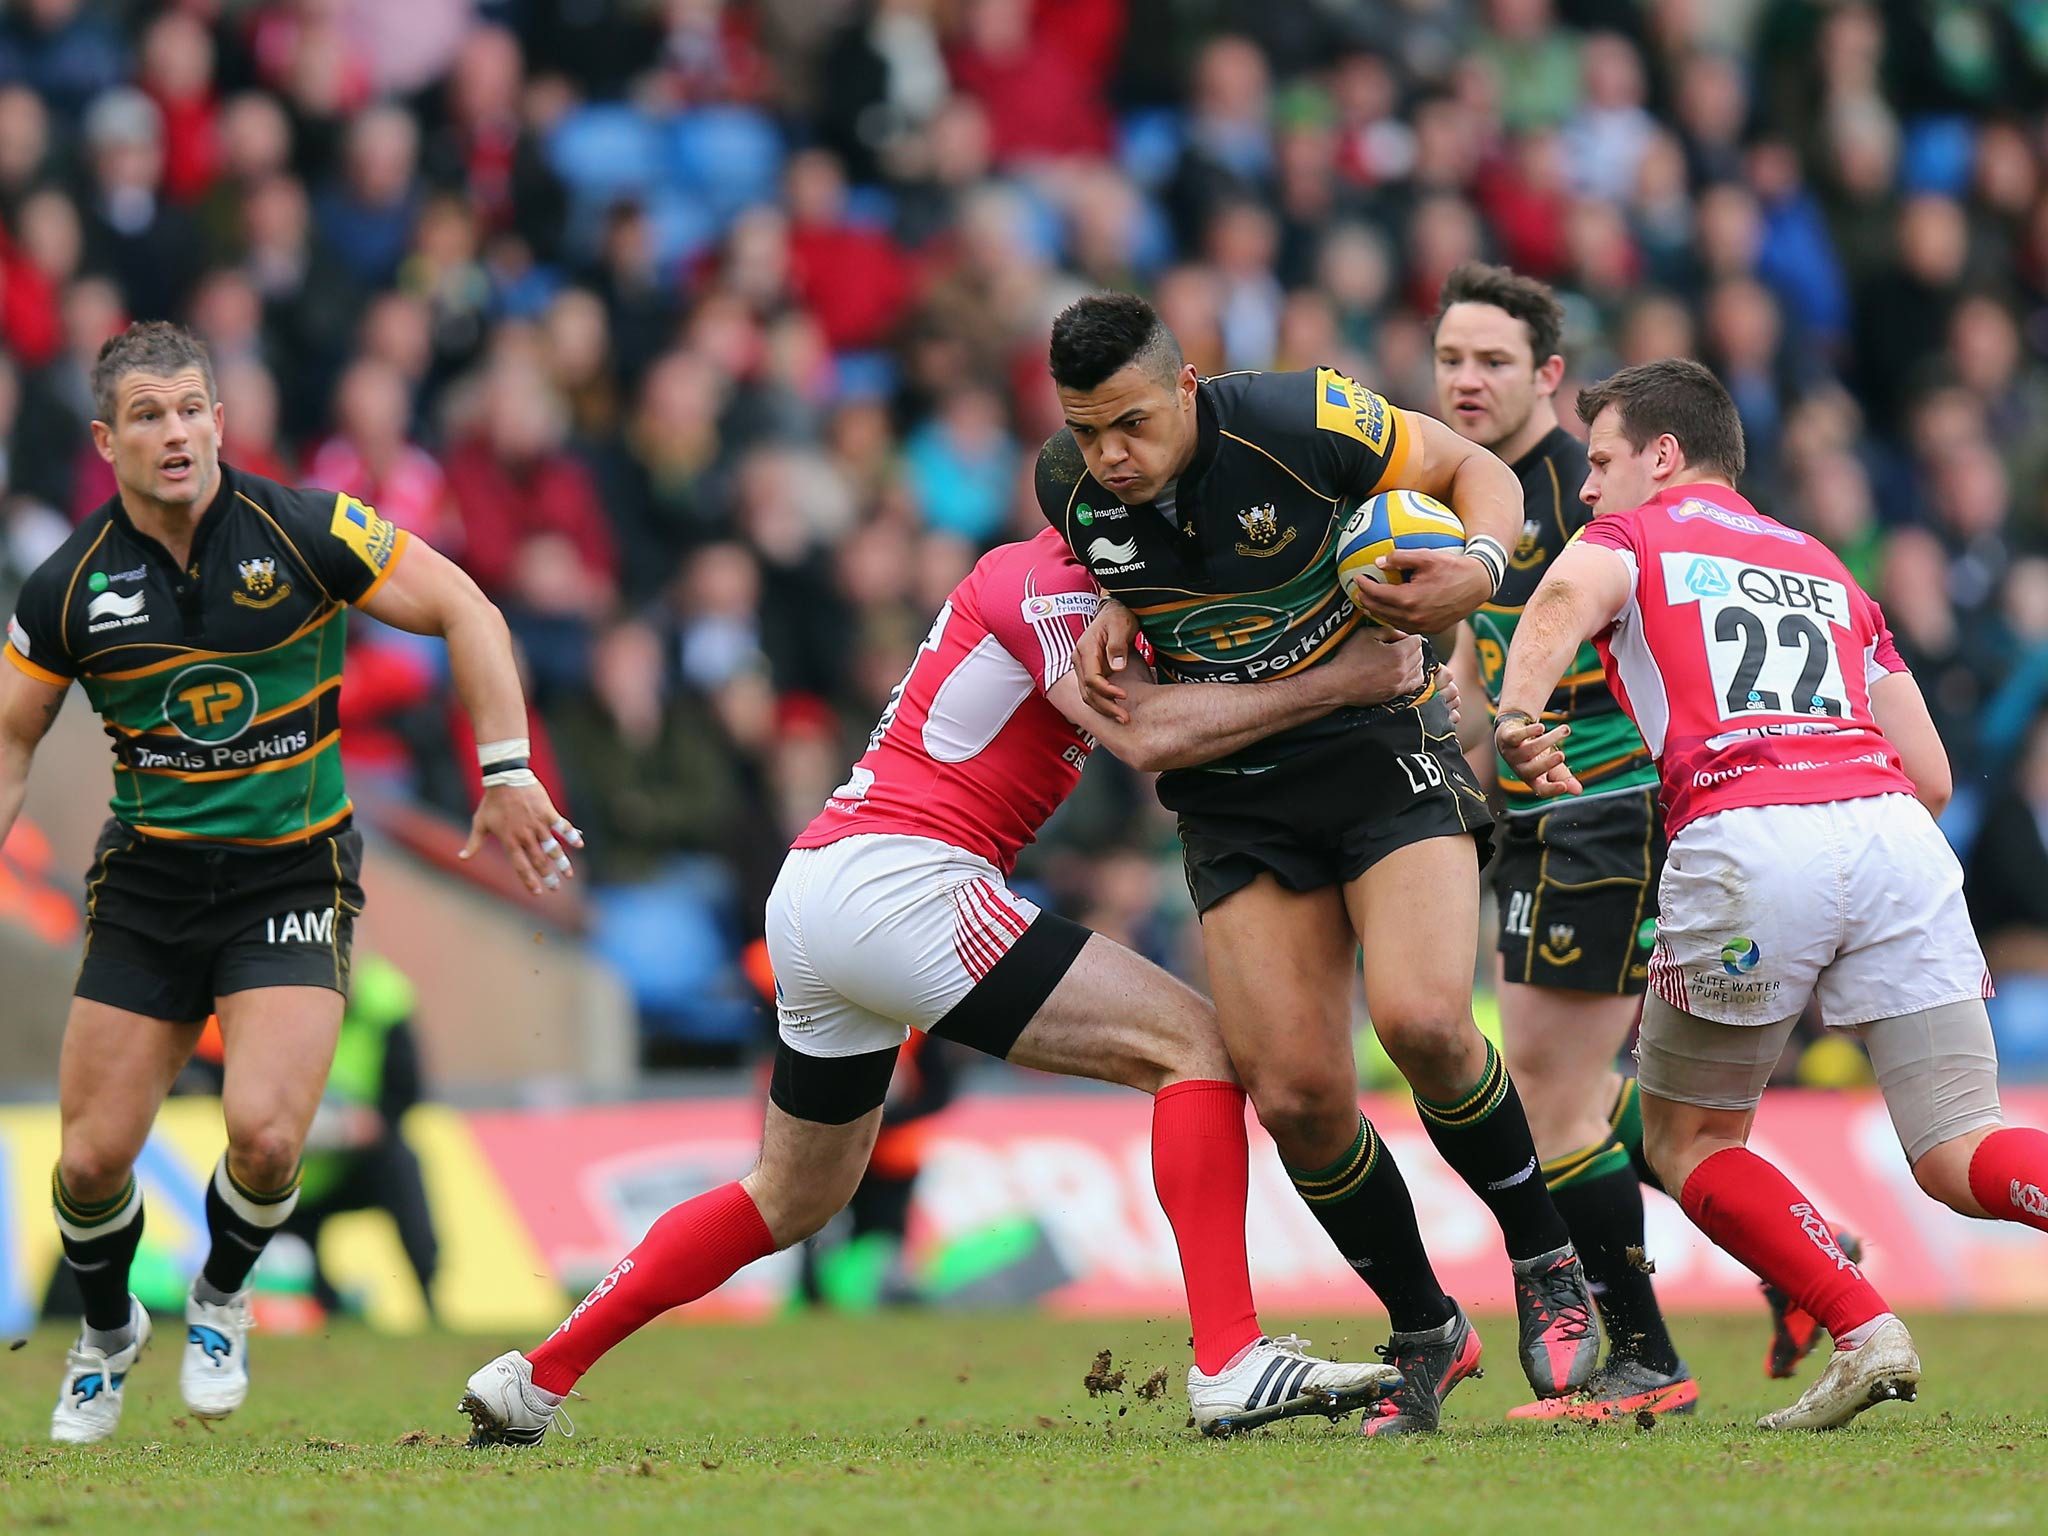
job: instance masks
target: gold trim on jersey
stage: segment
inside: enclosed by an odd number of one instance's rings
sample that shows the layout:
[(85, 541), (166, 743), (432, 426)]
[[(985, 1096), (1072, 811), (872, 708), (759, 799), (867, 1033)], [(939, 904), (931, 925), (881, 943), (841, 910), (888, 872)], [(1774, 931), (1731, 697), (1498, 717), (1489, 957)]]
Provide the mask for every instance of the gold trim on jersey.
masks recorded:
[(1339, 496), (1321, 492), (1283, 461), (1264, 447), (1218, 426), (1218, 435), (1252, 449), (1264, 456), (1291, 476), (1305, 489), (1319, 498), (1334, 503), (1340, 500)]
[(175, 829), (147, 827), (125, 823), (139, 836), (151, 841), (187, 841), (219, 843), (251, 847), (275, 847), (298, 843), (308, 843), (352, 814), (352, 803), (345, 802), (341, 810), (317, 823), (291, 833), (269, 838), (241, 838), (191, 832)]
[(10, 641), (0, 648), (17, 669), (34, 679), (60, 687), (68, 686), (73, 679), (44, 668), (19, 652)]
[(329, 602), (337, 601), (321, 580), (311, 564), (305, 558), (276, 517), (266, 508), (237, 488), (236, 497), (252, 508), (268, 522), (297, 562), (311, 577)]
[(80, 557), (67, 583), (62, 606), (59, 612), (59, 645), (68, 655), (70, 650), (68, 639), (68, 615), (71, 602), (79, 576), (84, 566), (107, 536), (113, 525), (110, 519)]
[(395, 538), (393, 548), (384, 565), (369, 587), (353, 601), (352, 606), (361, 607), (367, 604), (382, 587), (399, 564), (410, 543), (410, 535), (407, 530), (399, 528), (395, 530)]
[(125, 681), (153, 675), (178, 667), (205, 661), (224, 661), (274, 652), (299, 640), (343, 611), (343, 606), (329, 600), (296, 630), (282, 640), (254, 651), (232, 652), (168, 646), (162, 642), (139, 642), (106, 648), (80, 660), (94, 659), (120, 649), (143, 648), (158, 650), (169, 648), (178, 650), (177, 655), (139, 667), (116, 672), (102, 672), (94, 674), (96, 681)]

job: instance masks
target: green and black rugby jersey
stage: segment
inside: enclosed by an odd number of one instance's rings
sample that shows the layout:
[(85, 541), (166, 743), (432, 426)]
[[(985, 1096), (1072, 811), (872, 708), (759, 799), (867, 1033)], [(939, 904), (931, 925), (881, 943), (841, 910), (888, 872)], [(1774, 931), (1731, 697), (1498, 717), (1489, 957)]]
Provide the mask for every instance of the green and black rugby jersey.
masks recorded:
[(290, 488), (222, 465), (219, 492), (199, 521), (186, 569), (180, 570), (164, 546), (137, 531), (117, 497), (94, 512), (24, 584), (4, 652), (16, 667), (53, 685), (78, 680), (117, 741), (112, 812), (145, 837), (260, 845), (299, 843), (340, 823), (350, 812), (340, 761), (338, 717), (347, 605), (368, 600), (401, 558), (407, 535), (348, 494)]
[[(1496, 710), (1508, 652), (1520, 616), (1551, 561), (1595, 514), (1577, 497), (1589, 469), (1584, 445), (1558, 426), (1512, 466), (1523, 488), (1525, 520), (1501, 587), (1471, 618), (1490, 711)], [(1588, 792), (1656, 786), (1656, 769), (1645, 743), (1607, 686), (1598, 652), (1589, 641), (1582, 644), (1544, 711), (1546, 722), (1570, 721), (1570, 764)], [(1500, 760), (1497, 777), (1509, 812), (1536, 810), (1553, 803), (1541, 800)]]
[[(1172, 490), (1170, 513), (1157, 504), (1125, 505), (1090, 475), (1072, 431), (1064, 428), (1047, 441), (1037, 460), (1036, 488), (1041, 510), (1103, 590), (1135, 611), (1162, 679), (1178, 682), (1256, 682), (1287, 674), (1325, 659), (1364, 618), (1339, 588), (1335, 563), (1339, 533), (1354, 508), (1384, 488), (1399, 485), (1412, 448), (1400, 412), (1374, 392), (1327, 367), (1308, 371), (1228, 374), (1202, 380), (1197, 391), (1198, 447)], [(1300, 749), (1379, 718), (1404, 705), (1347, 709), (1266, 739), (1195, 772), (1258, 772)]]

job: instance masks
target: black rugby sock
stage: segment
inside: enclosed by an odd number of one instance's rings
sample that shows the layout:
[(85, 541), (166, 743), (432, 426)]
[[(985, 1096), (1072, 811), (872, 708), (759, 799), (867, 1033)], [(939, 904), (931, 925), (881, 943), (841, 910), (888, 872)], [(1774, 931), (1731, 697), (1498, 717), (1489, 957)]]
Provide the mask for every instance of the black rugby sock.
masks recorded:
[(1613, 1357), (1632, 1358), (1661, 1373), (1673, 1371), (1679, 1362), (1651, 1283), (1645, 1247), (1644, 1214), (1640, 1182), (1624, 1147), (1612, 1138), (1543, 1164), (1546, 1185), (1582, 1259)]
[(53, 1203), (64, 1252), (74, 1272), (82, 1296), (85, 1326), (101, 1338), (88, 1341), (106, 1344), (108, 1335), (126, 1336), (131, 1317), (129, 1285), (130, 1270), (145, 1226), (142, 1195), (132, 1173), (123, 1189), (109, 1199), (98, 1202), (80, 1201), (66, 1189), (60, 1172), (52, 1170)]
[(211, 1245), (200, 1279), (215, 1295), (202, 1295), (202, 1300), (224, 1300), (242, 1289), (252, 1268), (276, 1229), (282, 1225), (296, 1206), (299, 1189), (299, 1170), (295, 1168), (285, 1188), (268, 1192), (251, 1191), (233, 1177), (224, 1153), (207, 1190), (206, 1209)]
[(1410, 1194), (1389, 1150), (1361, 1112), (1357, 1137), (1343, 1155), (1326, 1167), (1309, 1172), (1287, 1168), (1295, 1188), (1346, 1260), (1387, 1309), (1393, 1333), (1419, 1332), (1443, 1325), (1455, 1311), (1438, 1281), (1422, 1243)]
[(1626, 1153), (1639, 1181), (1663, 1193), (1663, 1185), (1645, 1155), (1639, 1084), (1635, 1076), (1624, 1077), (1608, 1117), (1611, 1131)]
[(1500, 1226), (1510, 1260), (1523, 1261), (1565, 1246), (1570, 1236), (1540, 1177), (1534, 1145), (1521, 1102), (1501, 1056), (1489, 1042), (1479, 1083), (1452, 1103), (1438, 1104), (1417, 1095), (1415, 1100), (1424, 1125), (1439, 1153), (1491, 1210)]

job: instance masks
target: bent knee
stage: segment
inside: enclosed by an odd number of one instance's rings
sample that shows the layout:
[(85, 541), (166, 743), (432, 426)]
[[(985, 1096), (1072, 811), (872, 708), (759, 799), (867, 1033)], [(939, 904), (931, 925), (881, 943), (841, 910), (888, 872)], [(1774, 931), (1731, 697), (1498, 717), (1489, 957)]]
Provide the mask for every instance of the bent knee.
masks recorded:
[(83, 1142), (66, 1141), (61, 1150), (58, 1164), (59, 1176), (66, 1192), (77, 1200), (94, 1203), (110, 1199), (119, 1193), (126, 1184), (133, 1167), (133, 1158), (124, 1152), (99, 1147)]
[(742, 1180), (742, 1186), (753, 1201), (778, 1252), (816, 1235), (847, 1205), (860, 1179), (857, 1171), (848, 1177), (817, 1177), (800, 1183), (768, 1176), (759, 1167)]
[(1260, 1122), (1290, 1162), (1314, 1155), (1303, 1150), (1333, 1145), (1341, 1148), (1355, 1136), (1360, 1112), (1354, 1086), (1347, 1082), (1303, 1077), (1280, 1077), (1254, 1083), (1247, 1088)]
[(274, 1123), (262, 1123), (231, 1134), (229, 1148), (231, 1171), (245, 1187), (258, 1192), (280, 1189), (289, 1182), (298, 1166), (303, 1139), (286, 1125)]

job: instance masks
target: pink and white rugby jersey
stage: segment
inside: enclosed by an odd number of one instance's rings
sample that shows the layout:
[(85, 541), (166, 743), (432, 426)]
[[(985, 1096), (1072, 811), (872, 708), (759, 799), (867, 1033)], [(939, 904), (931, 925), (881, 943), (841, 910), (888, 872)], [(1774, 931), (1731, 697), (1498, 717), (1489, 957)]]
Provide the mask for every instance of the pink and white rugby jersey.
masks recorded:
[(933, 838), (978, 855), (1008, 875), (1019, 853), (1073, 788), (1095, 743), (1049, 703), (1044, 694), (1071, 669), (1075, 645), (1100, 602), (1094, 580), (1049, 527), (1030, 539), (991, 550), (952, 592), (882, 714), (858, 764), (792, 846), (811, 849), (862, 833), (895, 833)]
[(1821, 542), (1759, 513), (1731, 488), (1694, 483), (1670, 489), (1630, 512), (1598, 516), (1579, 537), (1620, 554), (1631, 566), (1631, 599), (1610, 630), (1595, 638), (1610, 684), (1657, 759), (1669, 834), (1704, 815), (1740, 806), (1814, 803), (1912, 791), (1896, 748), (1878, 731), (1868, 694), (1876, 678), (1905, 669), (1878, 605)]

